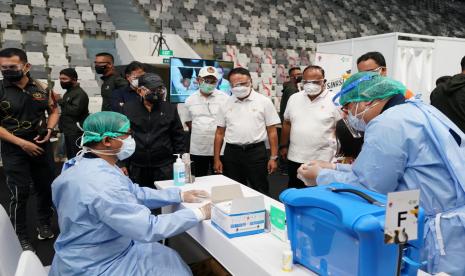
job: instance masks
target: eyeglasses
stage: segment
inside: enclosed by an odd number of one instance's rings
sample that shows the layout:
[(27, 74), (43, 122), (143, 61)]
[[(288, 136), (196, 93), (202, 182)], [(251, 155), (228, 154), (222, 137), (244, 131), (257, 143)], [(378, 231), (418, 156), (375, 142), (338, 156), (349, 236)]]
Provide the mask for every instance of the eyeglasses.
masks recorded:
[(112, 131), (110, 132), (118, 133), (118, 134), (131, 136), (133, 133), (132, 131), (125, 132), (117, 131)]
[(141, 75), (129, 75), (128, 78), (133, 80), (134, 79), (138, 79), (143, 76), (143, 74)]
[(149, 89), (143, 86), (139, 87), (147, 93), (147, 94), (150, 93), (164, 93), (166, 92), (166, 88), (162, 86), (159, 87), (154, 89)]
[(20, 70), (22, 69), (24, 65), (22, 64), (13, 64), (11, 65), (0, 65), (0, 70)]
[(349, 109), (348, 105), (344, 105), (346, 106), (341, 106), (340, 109), (341, 111), (347, 114), (348, 114), (349, 110)]
[(237, 83), (231, 86), (234, 88), (235, 87), (241, 87), (246, 86), (246, 87), (250, 86), (250, 81), (248, 81), (246, 82)]
[(381, 66), (373, 69), (371, 69), (366, 70), (363, 72), (375, 72), (379, 73), (381, 70), (385, 68), (386, 67)]
[(207, 79), (201, 78), (203, 79), (200, 79), (201, 84), (202, 82), (208, 84), (216, 84), (217, 82), (217, 80), (215, 79)]
[(303, 85), (310, 84), (310, 83), (320, 85), (324, 80), (325, 79), (322, 79), (318, 80), (302, 80), (302, 82), (301, 82)]

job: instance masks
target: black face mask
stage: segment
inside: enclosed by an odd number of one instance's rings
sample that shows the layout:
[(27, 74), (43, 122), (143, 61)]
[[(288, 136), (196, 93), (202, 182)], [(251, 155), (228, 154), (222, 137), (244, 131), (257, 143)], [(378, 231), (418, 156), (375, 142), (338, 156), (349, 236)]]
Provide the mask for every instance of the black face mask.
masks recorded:
[(153, 92), (149, 93), (144, 96), (144, 100), (148, 101), (150, 103), (155, 104), (163, 101), (163, 93), (158, 93)]
[(95, 66), (95, 70), (97, 74), (104, 74), (105, 70), (107, 66), (108, 65), (103, 65), (99, 66)]
[(298, 76), (295, 78), (296, 82), (296, 83), (300, 83), (302, 81), (303, 77), (302, 76)]
[(60, 82), (61, 87), (66, 90), (67, 90), (73, 87), (73, 83), (69, 81), (65, 82)]
[(3, 78), (10, 82), (14, 82), (12, 83), (18, 82), (23, 78), (24, 74), (25, 73), (21, 70), (2, 70), (1, 73), (2, 71)]

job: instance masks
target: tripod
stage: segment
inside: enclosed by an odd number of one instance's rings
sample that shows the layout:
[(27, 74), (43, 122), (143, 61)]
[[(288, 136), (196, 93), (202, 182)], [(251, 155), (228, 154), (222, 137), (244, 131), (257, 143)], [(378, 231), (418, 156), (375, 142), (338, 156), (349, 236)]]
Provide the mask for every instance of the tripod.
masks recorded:
[(153, 40), (155, 43), (155, 47), (152, 53), (152, 56), (154, 56), (155, 52), (157, 52), (157, 56), (160, 56), (160, 50), (163, 50), (163, 46), (167, 46), (166, 47), (169, 51), (170, 49), (163, 34), (163, 31), (160, 31), (159, 35), (154, 35)]
[[(169, 51), (170, 49), (163, 35), (163, 19), (161, 19), (160, 22), (160, 32), (157, 37), (155, 34), (153, 37), (153, 42), (155, 43), (155, 47), (152, 53), (152, 56), (154, 56), (155, 52), (157, 52), (157, 56), (160, 56), (160, 50), (163, 50), (163, 46), (167, 46), (166, 47)], [(160, 14), (162, 14), (163, 8), (163, 0), (161, 0), (160, 3)], [(158, 39), (155, 41), (156, 37)]]

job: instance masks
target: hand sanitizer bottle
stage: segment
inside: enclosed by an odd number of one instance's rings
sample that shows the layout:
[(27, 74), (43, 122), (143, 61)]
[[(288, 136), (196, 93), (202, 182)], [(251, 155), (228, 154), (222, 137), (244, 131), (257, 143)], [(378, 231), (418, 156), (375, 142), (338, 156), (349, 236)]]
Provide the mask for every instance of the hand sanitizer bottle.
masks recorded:
[(185, 166), (180, 157), (180, 154), (175, 154), (173, 155), (177, 155), (177, 157), (176, 161), (173, 165), (173, 175), (174, 185), (177, 186), (181, 186), (185, 185)]
[(285, 249), (282, 253), (282, 270), (286, 272), (290, 272), (292, 271), (293, 263), (293, 253), (291, 248), (291, 244), (289, 240), (287, 240)]

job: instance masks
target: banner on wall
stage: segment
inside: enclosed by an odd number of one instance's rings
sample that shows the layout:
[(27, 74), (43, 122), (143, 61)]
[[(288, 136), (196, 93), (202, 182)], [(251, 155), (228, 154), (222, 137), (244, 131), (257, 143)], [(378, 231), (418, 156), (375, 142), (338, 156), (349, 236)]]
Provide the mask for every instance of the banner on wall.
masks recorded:
[(334, 54), (320, 53), (316, 53), (315, 58), (315, 65), (322, 67), (325, 71), (325, 77), (327, 81), (326, 85), (326, 89), (335, 94), (335, 93), (339, 92), (345, 80), (351, 76), (352, 62), (352, 56), (346, 55)]

